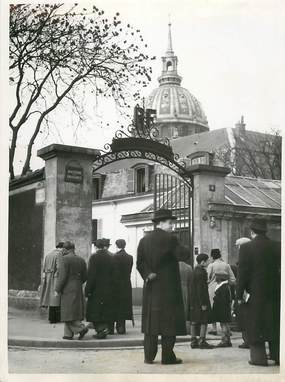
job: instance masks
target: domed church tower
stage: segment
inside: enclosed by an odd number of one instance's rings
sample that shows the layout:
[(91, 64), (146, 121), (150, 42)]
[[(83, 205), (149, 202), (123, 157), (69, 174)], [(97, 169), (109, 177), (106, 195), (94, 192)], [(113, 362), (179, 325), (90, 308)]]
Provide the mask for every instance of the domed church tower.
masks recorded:
[(146, 108), (155, 109), (157, 113), (156, 118), (156, 126), (158, 129), (161, 137), (166, 137), (170, 139), (183, 136), (209, 131), (208, 121), (199, 101), (186, 89), (180, 86), (182, 79), (177, 72), (177, 66), (178, 60), (174, 53), (172, 45), (171, 25), (169, 22), (168, 41), (168, 45), (166, 53), (162, 58), (162, 74), (158, 79), (159, 87), (152, 91), (146, 102)]

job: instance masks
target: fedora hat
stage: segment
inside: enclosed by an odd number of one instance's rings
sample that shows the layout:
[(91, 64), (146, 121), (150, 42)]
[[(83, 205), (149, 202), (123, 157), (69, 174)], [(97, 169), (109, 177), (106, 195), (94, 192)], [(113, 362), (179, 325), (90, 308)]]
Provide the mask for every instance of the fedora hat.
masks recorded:
[(168, 209), (160, 209), (156, 211), (155, 211), (153, 215), (152, 221), (156, 223), (157, 222), (166, 220), (170, 219), (171, 220), (176, 220), (177, 218), (176, 216), (172, 215), (172, 211)]
[(110, 246), (110, 239), (106, 238), (102, 238), (101, 240), (102, 240), (104, 246)]
[(254, 219), (251, 224), (250, 227), (252, 230), (257, 230), (262, 232), (266, 232), (267, 230), (267, 223), (265, 219), (257, 218), (258, 219)]
[(97, 239), (94, 244), (95, 244), (95, 246), (99, 249), (103, 249), (104, 247), (104, 239)]

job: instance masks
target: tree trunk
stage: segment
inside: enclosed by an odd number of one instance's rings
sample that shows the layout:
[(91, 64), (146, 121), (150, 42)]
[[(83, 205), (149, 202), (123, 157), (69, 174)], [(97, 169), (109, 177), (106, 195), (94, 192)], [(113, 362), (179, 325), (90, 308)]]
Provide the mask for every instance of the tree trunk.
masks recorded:
[(14, 169), (14, 158), (15, 154), (16, 146), (18, 131), (19, 130), (15, 129), (13, 130), (11, 146), (9, 150), (9, 166), (10, 178), (11, 180), (15, 178)]
[(32, 147), (34, 143), (34, 139), (31, 139), (28, 145), (27, 153), (24, 165), (22, 171), (21, 175), (25, 175), (30, 169), (30, 163), (32, 151)]

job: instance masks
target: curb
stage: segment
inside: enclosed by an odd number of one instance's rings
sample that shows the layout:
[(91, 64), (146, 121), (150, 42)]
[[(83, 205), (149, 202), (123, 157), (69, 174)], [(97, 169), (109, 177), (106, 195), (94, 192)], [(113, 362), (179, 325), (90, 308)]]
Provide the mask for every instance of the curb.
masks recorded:
[[(40, 339), (18, 338), (9, 338), (8, 341), (8, 346), (13, 347), (17, 346), (18, 347), (45, 348), (66, 349), (71, 348), (94, 349), (115, 348), (143, 346), (143, 338), (131, 339), (117, 339), (95, 340), (90, 340), (86, 341), (82, 340), (50, 340)], [(188, 336), (175, 338), (177, 343), (182, 342), (190, 342), (190, 337)], [(158, 343), (161, 343), (160, 338)]]
[[(135, 338), (123, 339), (125, 338), (115, 339), (109, 338), (105, 340), (71, 340), (73, 341), (65, 340), (58, 340), (36, 339), (24, 338), (26, 337), (16, 338), (17, 337), (8, 339), (8, 346), (13, 347), (36, 348), (63, 349), (92, 349), (96, 350), (112, 348), (137, 347), (143, 347), (143, 338)], [(176, 343), (190, 343), (190, 336), (188, 335), (186, 336), (182, 336), (176, 337)], [(207, 338), (207, 341), (219, 341), (220, 337), (211, 338)], [(159, 337), (158, 343), (161, 344), (161, 341)], [(235, 339), (240, 339), (241, 337), (235, 337)]]

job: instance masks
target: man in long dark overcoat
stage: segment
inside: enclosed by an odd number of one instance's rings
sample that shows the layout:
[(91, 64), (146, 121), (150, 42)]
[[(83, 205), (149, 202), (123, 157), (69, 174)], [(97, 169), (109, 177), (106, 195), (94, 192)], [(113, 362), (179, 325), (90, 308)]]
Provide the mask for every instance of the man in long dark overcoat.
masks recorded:
[(78, 339), (82, 339), (89, 329), (81, 322), (84, 317), (84, 298), (82, 288), (82, 284), (86, 281), (87, 275), (87, 267), (84, 259), (75, 254), (75, 244), (68, 241), (63, 244), (63, 257), (55, 287), (55, 292), (61, 296), (61, 321), (65, 323), (64, 328), (64, 339), (72, 340), (75, 334), (79, 334)]
[(183, 361), (176, 357), (173, 351), (175, 343), (176, 335), (181, 335), (186, 334), (186, 330), (184, 310), (181, 287), (178, 261), (183, 259), (178, 259), (179, 255), (187, 252), (179, 250), (180, 246), (176, 237), (171, 233), (173, 221), (176, 217), (172, 215), (170, 210), (162, 209), (154, 212), (153, 222), (158, 224), (155, 229), (140, 240), (137, 252), (137, 268), (144, 281), (143, 294), (142, 319), (142, 331), (144, 334), (144, 343), (145, 363), (152, 363), (157, 353), (158, 335), (161, 335), (162, 353), (162, 364), (177, 364)]
[(85, 289), (85, 294), (88, 299), (86, 311), (86, 320), (92, 322), (97, 333), (95, 336), (98, 339), (104, 339), (108, 335), (111, 324), (114, 320), (114, 307), (115, 303), (114, 298), (114, 283), (113, 262), (113, 258), (104, 247), (104, 239), (98, 239), (95, 244), (96, 248), (97, 248), (96, 253), (92, 254), (89, 260), (87, 281)]
[(125, 320), (133, 320), (132, 300), (132, 296), (131, 273), (133, 265), (133, 257), (125, 251), (126, 241), (123, 239), (118, 239), (115, 243), (117, 247), (118, 251), (113, 255), (114, 271), (115, 310), (115, 314), (116, 328), (118, 334), (126, 334), (126, 329)]
[(267, 366), (268, 364), (265, 349), (265, 342), (269, 342), (270, 358), (274, 360), (276, 364), (279, 364), (279, 347), (280, 325), (280, 274), (281, 252), (280, 244), (269, 239), (266, 235), (267, 228), (265, 220), (257, 219), (252, 222), (251, 229), (251, 241), (240, 246), (238, 270), (238, 277), (237, 294), (238, 304), (242, 303), (244, 292), (247, 294), (247, 319), (245, 324), (248, 341), (250, 348), (250, 364)]

